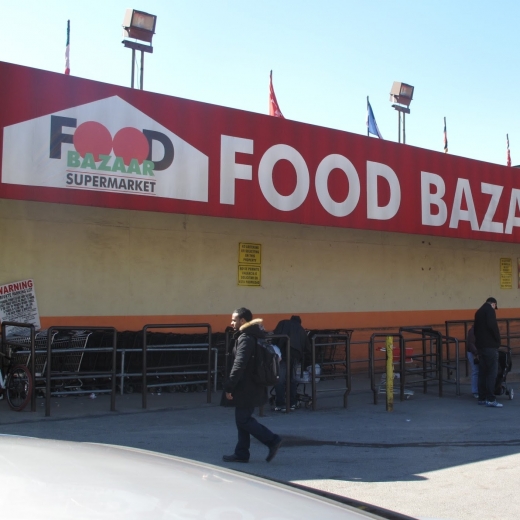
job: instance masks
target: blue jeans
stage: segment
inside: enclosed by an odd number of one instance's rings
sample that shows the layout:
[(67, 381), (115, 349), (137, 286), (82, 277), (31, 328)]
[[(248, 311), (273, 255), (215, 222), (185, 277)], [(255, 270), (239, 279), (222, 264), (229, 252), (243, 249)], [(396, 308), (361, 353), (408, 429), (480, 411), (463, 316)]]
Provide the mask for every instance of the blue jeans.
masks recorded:
[(252, 416), (254, 409), (253, 407), (241, 408), (236, 406), (235, 411), (235, 419), (238, 432), (238, 441), (235, 450), (235, 455), (241, 459), (249, 460), (250, 456), (249, 447), (250, 449), (250, 437), (251, 435), (264, 444), (269, 447), (277, 439), (277, 435), (272, 432), (266, 427), (261, 424), (254, 418)]
[(474, 394), (478, 394), (478, 390), (479, 368), (479, 364), (475, 364), (474, 361), (476, 356), (468, 351), (467, 354), (467, 358), (470, 366), (471, 374), (471, 392)]
[(485, 348), (483, 349), (479, 349), (479, 377), (478, 381), (479, 395), (479, 400), (481, 401), (485, 400), (491, 402), (495, 402), (496, 398), (494, 393), (498, 368), (498, 350), (495, 348)]
[[(286, 361), (282, 360), (280, 363), (279, 383), (274, 387), (276, 398), (275, 404), (278, 408), (286, 405), (286, 389), (287, 367)], [(297, 360), (291, 359), (290, 366), (291, 364), (290, 387), (290, 406), (296, 405), (297, 401), (297, 384), (295, 380), (295, 367), (297, 363)]]

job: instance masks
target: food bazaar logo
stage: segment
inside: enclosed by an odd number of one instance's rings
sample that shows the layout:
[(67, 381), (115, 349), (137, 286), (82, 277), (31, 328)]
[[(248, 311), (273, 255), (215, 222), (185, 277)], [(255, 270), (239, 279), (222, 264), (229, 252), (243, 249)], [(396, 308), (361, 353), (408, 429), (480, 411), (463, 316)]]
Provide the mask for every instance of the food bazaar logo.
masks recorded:
[[(134, 174), (153, 177), (155, 172), (167, 169), (172, 163), (174, 159), (174, 147), (172, 141), (164, 134), (158, 131), (125, 127), (119, 130), (112, 136), (109, 130), (101, 123), (94, 121), (86, 121), (77, 126), (77, 119), (52, 115), (51, 120), (50, 143), (49, 158), (54, 159), (62, 159), (62, 144), (73, 144), (74, 150), (67, 150), (67, 167), (114, 173)], [(160, 143), (164, 150), (163, 157), (152, 162), (153, 141)], [(65, 128), (76, 128), (73, 134), (63, 132)]]

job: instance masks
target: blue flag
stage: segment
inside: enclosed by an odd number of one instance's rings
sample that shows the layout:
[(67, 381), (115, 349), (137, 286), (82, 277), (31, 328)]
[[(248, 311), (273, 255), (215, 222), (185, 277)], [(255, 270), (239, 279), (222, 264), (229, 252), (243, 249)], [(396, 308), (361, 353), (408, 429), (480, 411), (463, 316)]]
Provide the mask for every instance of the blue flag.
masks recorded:
[(370, 134), (376, 135), (378, 138), (383, 139), (383, 138), (380, 132), (376, 121), (370, 104), (367, 99), (367, 118), (366, 122), (369, 135)]

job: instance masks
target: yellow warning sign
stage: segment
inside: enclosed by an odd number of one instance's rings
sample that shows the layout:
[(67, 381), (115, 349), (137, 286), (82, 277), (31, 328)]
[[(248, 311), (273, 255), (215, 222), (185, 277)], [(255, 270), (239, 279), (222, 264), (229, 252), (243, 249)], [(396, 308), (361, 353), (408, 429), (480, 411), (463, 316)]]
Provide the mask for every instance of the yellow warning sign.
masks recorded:
[(261, 286), (261, 266), (239, 265), (238, 268), (238, 286), (253, 286), (257, 287)]
[(239, 243), (239, 264), (248, 264), (261, 265), (261, 244), (247, 243)]
[(513, 289), (513, 279), (512, 258), (500, 258), (500, 289)]

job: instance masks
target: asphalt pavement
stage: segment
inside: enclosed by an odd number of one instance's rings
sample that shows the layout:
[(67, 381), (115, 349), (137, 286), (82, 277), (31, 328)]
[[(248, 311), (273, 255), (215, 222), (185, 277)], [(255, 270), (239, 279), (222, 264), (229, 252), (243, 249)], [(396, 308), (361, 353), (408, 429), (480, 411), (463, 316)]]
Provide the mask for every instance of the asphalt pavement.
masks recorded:
[(430, 385), (427, 393), (415, 386), (412, 398), (401, 402), (396, 395), (393, 412), (386, 411), (384, 394), (379, 396), (379, 404), (375, 406), (366, 373), (353, 376), (352, 391), (348, 400), (348, 408), (343, 408), (342, 390), (323, 392), (340, 386), (341, 380), (320, 382), (316, 411), (302, 408), (288, 414), (273, 411), (267, 405), (264, 416), (257, 419), (284, 438), (281, 449), (271, 464), (266, 462), (267, 449), (253, 439), (249, 464), (225, 464), (221, 455), (232, 453), (236, 439), (233, 410), (219, 406), (220, 393), (212, 393), (212, 403), (207, 403), (206, 393), (149, 393), (146, 410), (142, 408), (142, 394), (117, 395), (115, 412), (110, 411), (109, 395), (51, 397), (51, 417), (45, 417), (45, 399), (38, 399), (36, 413), (29, 408), (21, 412), (10, 411), (6, 402), (0, 402), (0, 432), (5, 434), (122, 445), (162, 452), (285, 481), (292, 481), (371, 503), (418, 518), (461, 520), (477, 518), (511, 520), (520, 518), (520, 496), (516, 486), (520, 479), (520, 402), (501, 396), (498, 400), (505, 405), (501, 409), (478, 406), (465, 379), (461, 387), (461, 395), (456, 397), (454, 385), (445, 386), (443, 398), (439, 397), (434, 385)]

